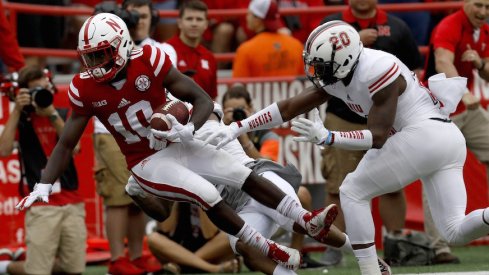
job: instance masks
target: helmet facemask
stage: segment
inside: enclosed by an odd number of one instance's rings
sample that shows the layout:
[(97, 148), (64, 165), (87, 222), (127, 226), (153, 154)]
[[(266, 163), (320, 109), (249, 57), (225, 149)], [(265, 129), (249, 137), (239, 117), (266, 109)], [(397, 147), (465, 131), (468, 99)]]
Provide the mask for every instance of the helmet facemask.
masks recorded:
[(325, 86), (331, 85), (341, 80), (337, 77), (335, 75), (339, 69), (340, 69), (341, 65), (334, 61), (336, 51), (336, 47), (333, 43), (332, 48), (331, 57), (330, 61), (325, 61), (319, 57), (310, 58), (308, 53), (304, 51), (303, 56), (304, 61), (305, 65), (305, 70), (306, 74), (310, 81), (314, 83), (317, 88), (321, 88)]
[(119, 70), (124, 64), (120, 64), (121, 59), (118, 51), (121, 41), (120, 37), (116, 37), (109, 43), (105, 41), (95, 48), (92, 48), (78, 51), (80, 59), (87, 72), (94, 80), (98, 82), (102, 82), (110, 80), (114, 77)]

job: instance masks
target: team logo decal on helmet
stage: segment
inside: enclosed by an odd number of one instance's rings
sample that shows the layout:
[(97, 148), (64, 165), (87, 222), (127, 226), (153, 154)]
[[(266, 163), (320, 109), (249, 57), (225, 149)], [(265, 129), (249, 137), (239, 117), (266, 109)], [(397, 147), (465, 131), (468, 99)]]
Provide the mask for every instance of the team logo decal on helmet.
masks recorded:
[(149, 88), (151, 84), (151, 82), (148, 76), (144, 75), (141, 75), (136, 78), (135, 83), (136, 89), (141, 92), (147, 91)]
[(342, 21), (334, 20), (321, 25), (312, 31), (307, 40), (305, 45), (305, 49), (303, 53), (303, 58), (305, 66), (305, 72), (309, 79), (318, 87), (322, 87), (333, 84), (342, 79), (346, 78), (349, 74), (353, 72), (358, 62), (363, 46), (358, 33), (352, 26)]

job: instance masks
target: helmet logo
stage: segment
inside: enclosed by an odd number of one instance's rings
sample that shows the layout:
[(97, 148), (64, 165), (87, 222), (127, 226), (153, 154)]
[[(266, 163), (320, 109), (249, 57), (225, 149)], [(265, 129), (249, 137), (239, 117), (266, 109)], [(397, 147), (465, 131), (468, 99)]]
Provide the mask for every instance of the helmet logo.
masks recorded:
[(147, 91), (149, 89), (151, 82), (148, 76), (144, 75), (141, 75), (137, 77), (135, 81), (135, 85), (138, 91), (143, 92)]
[(347, 33), (345, 32), (340, 32), (338, 36), (335, 35), (330, 37), (329, 42), (330, 40), (330, 43), (336, 46), (336, 50), (340, 50), (350, 45), (350, 39)]
[(119, 24), (112, 18), (110, 18), (106, 21), (105, 22), (116, 32), (118, 32), (121, 28)]

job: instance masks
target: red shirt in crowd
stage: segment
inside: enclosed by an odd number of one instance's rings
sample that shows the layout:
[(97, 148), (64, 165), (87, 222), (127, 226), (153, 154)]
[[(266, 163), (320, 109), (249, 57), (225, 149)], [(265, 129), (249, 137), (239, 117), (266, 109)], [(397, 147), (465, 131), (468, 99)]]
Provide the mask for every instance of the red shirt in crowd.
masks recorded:
[(193, 78), (193, 80), (214, 100), (217, 96), (217, 63), (212, 52), (207, 49), (203, 46), (199, 45), (195, 48), (188, 46), (182, 41), (177, 34), (166, 42), (174, 47), (177, 54), (177, 67), (179, 71)]
[[(482, 59), (489, 57), (489, 25), (486, 23), (479, 29), (479, 39), (474, 42), (474, 28), (463, 10), (459, 10), (458, 12), (448, 16), (441, 21), (432, 32), (431, 44), (433, 45), (433, 49), (442, 48), (446, 49), (454, 53), (454, 64), (460, 76), (467, 77), (468, 81), (467, 86), (473, 94), (474, 80), (473, 70), (476, 70), (471, 62), (463, 62), (461, 59), (462, 54), (468, 49), (467, 45), (470, 45), (471, 49), (476, 50)], [(465, 105), (461, 102), (460, 102), (454, 115), (465, 110)], [(481, 104), (485, 107), (489, 102), (489, 98), (481, 98)], [(427, 66), (434, 66), (433, 62)], [(426, 71), (430, 71), (429, 67)]]
[(2, 1), (0, 1), (0, 41), (2, 41), (2, 46), (0, 46), (0, 60), (10, 68), (18, 70), (24, 66), (24, 59), (20, 52), (18, 43), (15, 35), (12, 31), (10, 24), (5, 16), (5, 12), (3, 6)]

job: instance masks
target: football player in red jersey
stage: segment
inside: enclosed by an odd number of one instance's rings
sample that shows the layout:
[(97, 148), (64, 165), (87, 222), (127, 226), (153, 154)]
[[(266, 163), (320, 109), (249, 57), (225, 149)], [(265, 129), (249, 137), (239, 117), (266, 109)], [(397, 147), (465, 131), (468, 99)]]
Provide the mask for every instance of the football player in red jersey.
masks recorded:
[[(24, 209), (37, 200), (47, 201), (53, 183), (64, 169), (72, 150), (92, 116), (96, 116), (113, 135), (126, 158), (127, 163), (132, 175), (145, 191), (169, 200), (195, 203), (202, 207), (216, 226), (290, 269), (297, 269), (302, 258), (297, 250), (285, 247), (265, 238), (253, 228), (245, 223), (222, 199), (212, 183), (230, 185), (242, 190), (264, 205), (274, 209), (297, 222), (314, 238), (321, 239), (328, 233), (330, 224), (336, 215), (336, 207), (310, 212), (302, 208), (295, 200), (243, 165), (233, 160), (232, 156), (223, 151), (216, 151), (214, 147), (193, 139), (194, 131), (202, 126), (213, 110), (213, 103), (207, 94), (196, 84), (173, 67), (167, 55), (158, 48), (148, 45), (135, 51), (125, 23), (113, 14), (101, 13), (87, 19), (80, 31), (78, 42), (78, 55), (87, 72), (77, 74), (72, 80), (68, 93), (73, 111), (47, 165), (39, 183), (35, 185), (34, 190), (17, 205), (17, 209)], [(172, 129), (162, 134), (166, 139), (157, 139), (150, 130), (149, 120), (154, 110), (165, 102), (165, 88), (178, 98), (193, 104), (193, 112), (189, 123), (182, 125), (171, 116)]]

